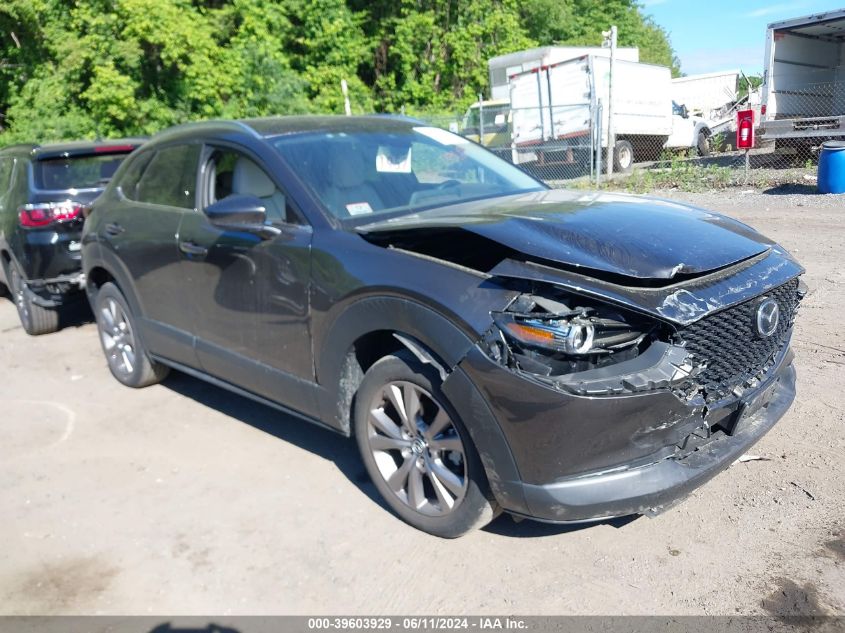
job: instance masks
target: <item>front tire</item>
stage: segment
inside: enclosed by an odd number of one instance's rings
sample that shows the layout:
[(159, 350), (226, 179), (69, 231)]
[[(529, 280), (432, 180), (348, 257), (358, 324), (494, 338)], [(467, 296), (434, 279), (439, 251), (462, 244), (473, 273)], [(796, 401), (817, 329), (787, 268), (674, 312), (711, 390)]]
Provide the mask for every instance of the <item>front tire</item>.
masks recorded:
[(455, 538), (488, 524), (500, 511), (491, 493), (481, 461), (465, 427), (442, 391), (439, 375), (408, 352), (402, 351), (381, 359), (368, 370), (356, 395), (354, 410), (354, 433), (366, 470), (387, 504), (400, 518), (417, 529), (445, 538)]
[(22, 327), (31, 337), (55, 332), (59, 329), (59, 314), (57, 310), (43, 307), (38, 305), (32, 301), (32, 296), (26, 287), (26, 283), (15, 263), (10, 261), (6, 269), (6, 274), (9, 284), (9, 290), (16, 306)]
[(97, 293), (94, 303), (94, 311), (101, 345), (112, 375), (124, 385), (135, 388), (142, 388), (162, 381), (170, 373), (168, 367), (150, 359), (139, 338), (136, 324), (127, 302), (118, 288), (110, 282), (104, 284)]
[(711, 153), (711, 149), (710, 136), (707, 132), (703, 131), (699, 131), (697, 139), (697, 149), (699, 157), (708, 157)]

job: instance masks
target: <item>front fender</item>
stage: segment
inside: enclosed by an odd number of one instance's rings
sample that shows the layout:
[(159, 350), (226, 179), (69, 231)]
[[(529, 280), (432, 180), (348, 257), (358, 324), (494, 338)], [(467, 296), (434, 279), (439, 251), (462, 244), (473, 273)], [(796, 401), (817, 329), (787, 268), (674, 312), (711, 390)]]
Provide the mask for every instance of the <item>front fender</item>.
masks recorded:
[(371, 297), (354, 302), (335, 321), (318, 358), (317, 373), (320, 382), (331, 395), (324, 399), (324, 419), (336, 428), (342, 429), (347, 425), (340, 418), (340, 410), (335, 404), (340, 401), (341, 376), (349, 349), (364, 335), (378, 331), (391, 331), (400, 335), (398, 340), (409, 339), (437, 362), (448, 373), (442, 387), (444, 392), (460, 415), (481, 458), (492, 492), (501, 506), (509, 510), (524, 513), (527, 509), (519, 482), (519, 472), (503, 433), (485, 401), (459, 364), (475, 346), (474, 336), (460, 329), (451, 321), (433, 309), (408, 299), (393, 297)]
[(396, 332), (413, 338), (425, 347), (448, 371), (458, 364), (475, 342), (468, 332), (461, 330), (451, 321), (433, 309), (406, 298), (380, 296), (360, 299), (351, 304), (334, 321), (316, 358), (316, 374), (318, 383), (330, 389), (339, 383), (343, 364), (348, 352), (357, 340), (370, 333), (380, 331)]

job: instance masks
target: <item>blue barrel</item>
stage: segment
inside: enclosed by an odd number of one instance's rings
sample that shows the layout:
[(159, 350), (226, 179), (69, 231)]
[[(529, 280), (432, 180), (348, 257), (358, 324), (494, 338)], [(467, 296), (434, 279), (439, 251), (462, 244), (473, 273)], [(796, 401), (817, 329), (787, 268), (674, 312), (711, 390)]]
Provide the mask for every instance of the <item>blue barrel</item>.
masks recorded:
[(819, 160), (818, 171), (818, 188), (821, 193), (845, 193), (845, 141), (828, 141), (823, 144)]

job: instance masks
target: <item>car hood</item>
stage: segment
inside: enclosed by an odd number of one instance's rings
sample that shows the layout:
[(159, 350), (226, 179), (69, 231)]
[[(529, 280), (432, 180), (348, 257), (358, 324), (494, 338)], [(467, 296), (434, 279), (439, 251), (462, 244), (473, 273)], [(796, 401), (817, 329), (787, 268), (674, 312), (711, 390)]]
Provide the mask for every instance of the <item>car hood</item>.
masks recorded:
[[(721, 215), (670, 201), (639, 196), (559, 190), (545, 190), (448, 206), (364, 225), (356, 230), (367, 235), (390, 234), (406, 236), (416, 233), (427, 234), (436, 240), (453, 231), (473, 233), (503, 247), (529, 261), (558, 264), (586, 274), (642, 280), (676, 280), (702, 275), (765, 252), (774, 243), (746, 225)], [(453, 247), (459, 250), (462, 246), (459, 238)]]

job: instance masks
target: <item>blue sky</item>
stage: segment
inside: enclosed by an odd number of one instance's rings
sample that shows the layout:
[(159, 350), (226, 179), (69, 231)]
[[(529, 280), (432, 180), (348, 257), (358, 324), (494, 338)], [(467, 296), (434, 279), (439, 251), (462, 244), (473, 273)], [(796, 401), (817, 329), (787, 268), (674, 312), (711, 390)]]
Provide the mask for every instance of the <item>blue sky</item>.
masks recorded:
[(686, 75), (738, 68), (749, 74), (762, 72), (766, 28), (769, 23), (829, 10), (845, 8), (845, 0), (837, 2), (814, 0), (773, 1), (755, 0), (641, 0), (645, 12), (669, 32), (672, 44), (680, 59), (682, 70)]

